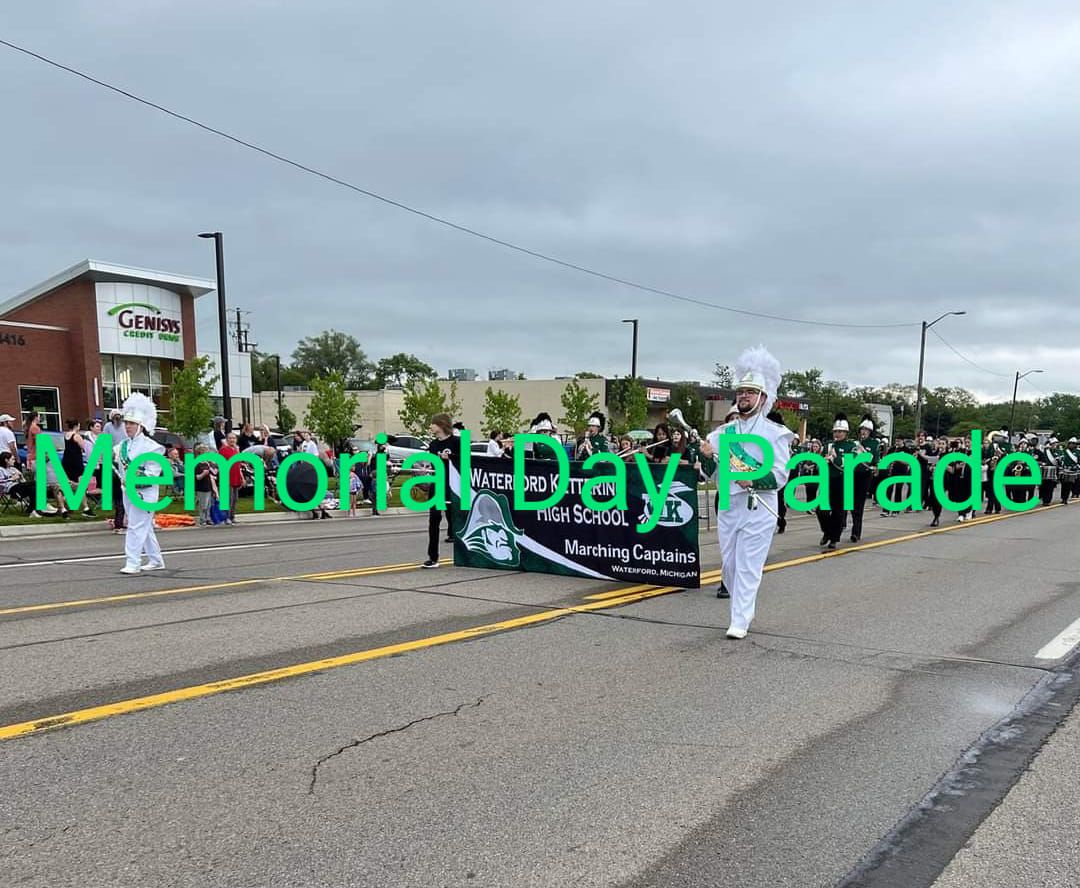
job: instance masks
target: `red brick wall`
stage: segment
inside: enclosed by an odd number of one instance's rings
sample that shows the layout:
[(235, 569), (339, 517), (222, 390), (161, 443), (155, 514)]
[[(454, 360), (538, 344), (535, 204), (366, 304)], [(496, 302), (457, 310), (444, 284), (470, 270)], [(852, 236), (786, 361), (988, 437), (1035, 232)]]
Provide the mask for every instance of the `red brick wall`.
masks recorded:
[(9, 332), (16, 330), (26, 338), (26, 346), (0, 348), (0, 411), (19, 416), (18, 385), (56, 386), (60, 388), (60, 407), (63, 420), (74, 418), (84, 422), (93, 412), (93, 380), (101, 376), (95, 290), (93, 281), (82, 280), (69, 283), (28, 305), (5, 314), (6, 320), (66, 327), (67, 332), (48, 331), (5, 327), (0, 329)]

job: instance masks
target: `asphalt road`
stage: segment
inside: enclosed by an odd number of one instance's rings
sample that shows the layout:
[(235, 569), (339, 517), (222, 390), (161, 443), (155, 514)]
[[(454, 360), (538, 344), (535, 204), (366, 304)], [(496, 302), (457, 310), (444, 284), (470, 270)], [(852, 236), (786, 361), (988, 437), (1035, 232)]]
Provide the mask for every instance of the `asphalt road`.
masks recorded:
[[(987, 885), (978, 868), (1007, 837), (1029, 886), (1076, 887), (1080, 863), (1073, 823), (1056, 819), (1042, 789), (1080, 801), (1075, 741), (1053, 755), (1078, 692), (1068, 648), (1042, 660), (1036, 655), (1080, 617), (1077, 557), (1080, 505), (926, 532), (924, 515), (868, 519), (862, 544), (819, 558), (814, 519), (798, 515), (775, 540), (752, 634), (740, 643), (723, 638), (728, 608), (708, 589), (667, 594), (542, 575), (459, 569), (417, 570), (426, 546), (425, 520), (413, 517), (280, 523), (162, 534), (169, 570), (131, 578), (119, 576), (121, 539), (108, 534), (0, 541), (0, 886), (276, 886), (834, 886)], [(706, 570), (719, 565), (712, 534), (701, 538)], [(1030, 840), (1033, 808), (1043, 845)]]

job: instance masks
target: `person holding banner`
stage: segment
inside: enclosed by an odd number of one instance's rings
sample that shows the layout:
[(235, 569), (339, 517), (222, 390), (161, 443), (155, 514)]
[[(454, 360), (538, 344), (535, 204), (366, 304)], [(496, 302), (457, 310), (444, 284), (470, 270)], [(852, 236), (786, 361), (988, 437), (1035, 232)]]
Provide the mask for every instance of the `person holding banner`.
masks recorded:
[[(731, 639), (745, 638), (756, 611), (756, 599), (765, 563), (777, 525), (777, 491), (786, 484), (793, 431), (766, 418), (775, 399), (781, 374), (779, 362), (762, 346), (744, 350), (735, 365), (737, 417), (710, 433), (702, 453), (710, 457), (714, 450), (721, 460), (727, 455), (730, 471), (772, 469), (756, 480), (730, 480), (728, 508), (718, 511), (717, 523), (724, 581), (731, 598), (731, 614), (726, 636)], [(753, 441), (730, 440), (721, 445), (721, 439), (735, 434), (756, 436)], [(731, 474), (718, 472), (718, 484), (727, 481)]]
[[(450, 416), (445, 413), (438, 413), (432, 417), (429, 428), (432, 438), (427, 450), (440, 458), (445, 466), (445, 478), (449, 478), (449, 465), (460, 466), (460, 437), (455, 435)], [(428, 534), (428, 559), (422, 564), (422, 568), (437, 568), (439, 564), (439, 536), (442, 520), (443, 510), (433, 507), (428, 512), (429, 521)], [(453, 523), (450, 502), (446, 502), (447, 542), (453, 542)]]

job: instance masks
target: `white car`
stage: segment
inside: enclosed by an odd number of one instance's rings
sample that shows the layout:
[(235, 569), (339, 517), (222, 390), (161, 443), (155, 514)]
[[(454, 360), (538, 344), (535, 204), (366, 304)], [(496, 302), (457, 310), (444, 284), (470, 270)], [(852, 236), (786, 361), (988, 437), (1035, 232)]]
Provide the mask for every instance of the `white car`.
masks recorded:
[(388, 443), (387, 450), (388, 456), (391, 461), (399, 464), (407, 457), (416, 453), (427, 452), (427, 442), (413, 436), (405, 435), (387, 435)]

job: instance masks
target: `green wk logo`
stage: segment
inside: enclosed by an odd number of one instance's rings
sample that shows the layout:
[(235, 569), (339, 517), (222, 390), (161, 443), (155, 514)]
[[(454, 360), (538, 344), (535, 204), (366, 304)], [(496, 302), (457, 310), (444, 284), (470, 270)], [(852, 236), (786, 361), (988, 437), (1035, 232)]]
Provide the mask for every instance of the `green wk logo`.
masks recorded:
[(513, 525), (509, 505), (505, 497), (484, 491), (478, 495), (474, 501), (461, 541), (468, 551), (481, 555), (496, 564), (516, 568), (520, 562), (520, 551), (517, 544), (517, 538), (522, 532)]
[[(689, 522), (695, 513), (692, 503), (686, 499), (686, 494), (695, 495), (694, 491), (686, 485), (680, 482), (673, 482), (668, 497), (662, 505), (661, 516), (658, 521), (658, 526), (673, 527), (682, 526)], [(651, 516), (652, 510), (652, 505), (648, 494), (641, 494), (644, 504), (639, 523), (647, 523)]]

